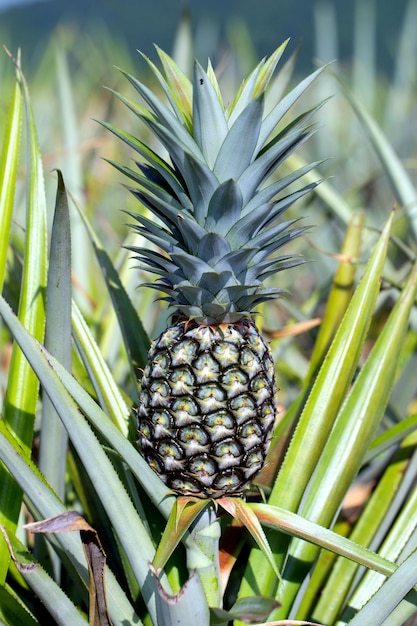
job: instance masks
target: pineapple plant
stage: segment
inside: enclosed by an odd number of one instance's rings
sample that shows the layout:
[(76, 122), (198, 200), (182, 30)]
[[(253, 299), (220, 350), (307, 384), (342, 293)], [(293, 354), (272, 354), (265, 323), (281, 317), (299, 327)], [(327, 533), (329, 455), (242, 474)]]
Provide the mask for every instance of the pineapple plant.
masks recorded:
[(140, 155), (137, 170), (113, 163), (137, 184), (131, 191), (149, 211), (154, 220), (142, 213), (130, 213), (134, 229), (153, 246), (131, 246), (140, 267), (158, 276), (155, 282), (146, 284), (160, 292), (172, 310), (172, 324), (152, 343), (147, 364), (143, 371), (138, 416), (139, 447), (145, 459), (171, 490), (181, 495), (208, 498), (241, 495), (265, 463), (276, 419), (277, 396), (272, 355), (255, 324), (256, 307), (261, 303), (282, 296), (284, 289), (265, 285), (266, 279), (303, 261), (300, 256), (280, 252), (284, 246), (304, 233), (306, 227), (295, 225), (296, 219), (284, 221), (280, 218), (293, 203), (314, 188), (317, 183), (291, 187), (317, 164), (310, 164), (279, 177), (275, 173), (314, 132), (309, 122), (317, 106), (286, 123), (282, 120), (320, 72), (316, 70), (273, 106), (267, 98), (277, 64), (287, 43), (261, 62), (243, 82), (231, 104), (225, 104), (211, 63), (206, 72), (196, 60), (191, 82), (166, 53), (158, 49), (162, 72), (150, 60), (146, 60), (168, 103), (163, 102), (151, 89), (131, 75), (124, 73), (148, 106), (116, 94), (146, 125), (168, 154), (164, 159), (149, 146), (119, 128), (108, 127)]
[[(0, 303), (5, 355), (12, 340), (26, 357), (2, 362), (2, 377), (7, 366), (8, 403), (0, 421), (0, 462), (6, 466), (0, 488), (3, 497), (0, 542), (0, 623), (87, 625), (86, 587), (90, 581), (90, 623), (99, 620), (119, 626), (126, 624), (198, 623), (287, 622), (334, 624), (405, 623), (415, 612), (414, 590), (416, 566), (413, 538), (416, 525), (414, 450), (416, 443), (415, 386), (415, 326), (408, 326), (417, 291), (417, 268), (415, 263), (401, 293), (396, 292), (408, 272), (409, 256), (401, 265), (392, 262), (399, 231), (388, 248), (392, 215), (375, 247), (371, 245), (376, 234), (360, 225), (354, 212), (341, 258), (321, 328), (326, 331), (324, 343), (320, 331), (299, 399), (285, 416), (298, 421), (267, 504), (226, 496), (215, 501), (170, 495), (130, 440), (130, 413), (126, 401), (126, 366), (145, 365), (141, 349), (149, 340), (94, 227), (86, 219), (97, 259), (111, 296), (115, 313), (129, 349), (112, 358), (105, 338), (115, 335), (112, 320), (101, 312), (107, 308), (107, 295), (90, 293), (98, 305), (95, 318), (87, 317), (71, 302), (69, 271), (71, 266), (70, 239), (64, 179), (59, 177), (54, 224), (50, 249), (45, 245), (47, 224), (41, 156), (27, 90), (18, 66), (15, 88), (3, 139), (5, 162), (16, 165), (3, 171), (9, 217), (21, 172), (26, 174), (29, 226), (21, 230), (20, 213), (0, 225), (11, 267), (23, 266), (18, 316), (16, 274), (6, 270), (6, 254), (0, 268), (6, 284)], [(377, 153), (402, 200), (410, 191), (406, 172), (371, 119), (362, 114), (365, 131), (379, 141)], [(359, 481), (373, 469), (373, 493), (355, 520), (337, 516), (360, 468), (366, 469)], [(191, 120), (191, 86), (165, 57), (166, 83), (185, 119)], [(70, 458), (60, 452), (53, 412), (33, 430), (37, 400), (42, 397), (42, 412), (47, 394), (53, 401), (53, 406), (71, 440)], [(30, 525), (32, 532), (55, 533), (54, 554), (34, 553), (21, 525), (30, 513), (38, 521)], [(99, 536), (109, 557), (108, 565), (92, 550), (95, 576), (89, 579), (81, 544)], [(33, 294), (42, 299), (46, 288), (53, 313), (48, 320), (55, 329), (54, 349), (49, 336), (42, 347), (43, 306), (33, 308)], [(328, 181), (318, 189), (329, 222), (344, 203)], [(157, 173), (164, 162), (143, 145), (119, 131)], [(260, 548), (236, 554), (235, 529), (241, 538), (244, 525)], [(40, 475), (30, 451), (40, 440), (52, 462)], [(373, 250), (357, 288), (353, 285), (362, 243)], [(256, 98), (274, 63), (269, 59), (258, 69), (252, 96)], [(61, 355), (72, 335), (78, 357), (72, 374)], [(60, 498), (56, 485), (57, 468), (64, 471), (68, 487)], [(281, 112), (308, 86), (308, 80), (281, 105)], [(171, 254), (156, 244), (165, 271)], [(381, 277), (394, 288), (380, 300)], [(30, 121), (18, 132), (24, 105)], [(224, 330), (224, 325), (208, 322), (198, 327)], [(121, 168), (136, 180), (145, 173)], [(52, 559), (64, 575), (53, 578)], [(412, 202), (403, 205), (413, 225)], [(277, 181), (273, 173), (257, 193)], [(281, 86), (272, 79), (267, 98)], [(26, 156), (25, 166), (17, 168), (17, 155)], [(255, 319), (253, 311), (240, 324), (253, 324)], [(218, 509), (227, 512), (221, 522), (214, 516)], [(108, 200), (110, 188), (103, 184), (100, 191)], [(180, 177), (177, 162), (172, 157), (170, 166)], [(390, 255), (389, 272), (383, 272), (388, 250)], [(197, 321), (189, 312), (188, 332)], [(186, 321), (174, 312), (173, 325)], [(269, 529), (267, 544), (259, 524)], [(20, 407), (11, 420), (8, 408)], [(308, 123), (308, 114), (293, 123)], [(243, 112), (244, 101), (232, 104)], [(394, 285), (392, 267), (399, 269)], [(86, 517), (74, 516), (73, 506)], [(49, 265), (47, 283), (42, 271)], [(338, 557), (329, 560), (328, 548)], [(230, 514), (241, 528), (227, 520)], [(145, 300), (139, 314), (147, 312)], [(147, 114), (132, 102), (135, 111)], [(81, 240), (75, 234), (76, 250)]]

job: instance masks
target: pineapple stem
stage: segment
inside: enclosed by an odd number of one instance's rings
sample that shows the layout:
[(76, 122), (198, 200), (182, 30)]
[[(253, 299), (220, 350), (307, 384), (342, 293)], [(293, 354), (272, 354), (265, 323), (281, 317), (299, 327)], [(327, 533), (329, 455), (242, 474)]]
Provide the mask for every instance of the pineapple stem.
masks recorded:
[(201, 581), (209, 607), (222, 608), (222, 601), (220, 579), (219, 552), (220, 525), (214, 504), (210, 503), (208, 507), (204, 509), (190, 528), (190, 538), (186, 541), (187, 559), (187, 566), (190, 571), (196, 571)]

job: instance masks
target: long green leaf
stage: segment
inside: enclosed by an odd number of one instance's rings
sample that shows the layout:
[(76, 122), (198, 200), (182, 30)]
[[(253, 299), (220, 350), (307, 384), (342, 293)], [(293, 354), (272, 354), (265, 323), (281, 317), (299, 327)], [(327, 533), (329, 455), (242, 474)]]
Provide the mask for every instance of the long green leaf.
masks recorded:
[[(151, 500), (163, 515), (168, 519), (174, 499), (168, 491), (166, 487), (159, 478), (150, 468), (134, 446), (127, 439), (83, 388), (59, 362), (50, 355), (46, 355), (50, 369), (55, 371), (63, 385), (84, 413), (86, 417), (94, 427), (107, 441), (129, 467)], [(51, 371), (51, 380), (56, 381)]]
[(316, 372), (323, 359), (347, 309), (354, 290), (354, 284), (357, 271), (357, 263), (361, 254), (364, 223), (364, 213), (360, 211), (354, 212), (348, 226), (340, 255), (341, 259), (333, 278), (332, 287), (327, 300), (326, 309), (314, 347), (309, 366), (309, 371), (306, 377), (308, 383)]
[[(71, 371), (71, 239), (67, 198), (62, 174), (58, 170), (58, 185), (54, 218), (51, 235), (50, 258), (48, 274), (46, 327), (45, 334), (45, 344), (48, 350), (54, 354), (64, 366)], [(59, 496), (64, 498), (66, 465), (66, 453), (68, 442), (67, 434), (48, 398), (44, 398), (42, 405), (42, 420), (39, 455), (39, 468)]]
[(385, 623), (391, 613), (417, 582), (417, 550), (409, 557), (387, 581), (383, 584), (379, 590), (349, 623), (352, 626), (368, 626), (370, 623), (375, 625)]
[(164, 533), (160, 541), (153, 561), (153, 565), (157, 570), (164, 567), (178, 544), (193, 522), (203, 509), (208, 506), (208, 501), (200, 500), (185, 502), (179, 504), (180, 501), (177, 498), (173, 506), (165, 528)]
[(147, 360), (147, 355), (150, 345), (150, 341), (144, 329), (140, 319), (120, 279), (119, 275), (94, 230), (84, 211), (77, 205), (78, 210), (90, 237), (98, 261), (100, 265), (113, 306), (118, 320), (125, 346), (128, 355), (132, 378), (134, 381), (138, 378), (140, 370), (144, 368)]
[(405, 437), (413, 432), (417, 429), (417, 414), (414, 414), (406, 417), (398, 423), (393, 426), (388, 430), (383, 432), (377, 437), (372, 442), (365, 458), (365, 463), (381, 453), (386, 451), (393, 446), (401, 442)]
[(6, 261), (10, 228), (11, 224), (17, 176), (17, 172), (19, 156), (22, 114), (22, 92), (21, 81), (18, 70), (16, 73), (16, 79), (7, 119), (6, 125), (3, 136), (3, 142), (0, 157), (0, 240), (2, 244), (0, 247), (0, 293), (2, 289), (6, 267)]
[[(391, 223), (391, 218), (374, 250), (324, 362), (318, 374), (305, 406), (269, 499), (270, 504), (295, 511), (299, 505), (309, 481), (315, 470), (319, 458), (357, 366), (370, 322), (380, 285), (381, 276), (387, 248)], [(240, 590), (241, 596), (262, 592), (266, 596), (274, 595), (277, 584), (276, 578), (259, 552), (254, 550), (249, 561), (248, 571), (255, 573), (245, 577)], [(270, 537), (270, 545), (278, 561), (278, 568), (282, 567), (288, 540), (278, 537)]]
[[(15, 441), (4, 423), (0, 419), (0, 459), (6, 466), (23, 491), (28, 495), (31, 512), (39, 519), (52, 517), (64, 513), (66, 510), (60, 499), (53, 492), (46, 483), (36, 467), (30, 459), (24, 458), (21, 447)], [(85, 587), (88, 581), (87, 567), (84, 554), (79, 537), (74, 533), (61, 533), (56, 535), (49, 535), (48, 539), (56, 548), (65, 562), (68, 574), (72, 576), (79, 586), (82, 580)], [(115, 625), (120, 626), (127, 624), (140, 624), (140, 620), (133, 609), (111, 571), (107, 568), (106, 574), (107, 592), (112, 619)]]
[(35, 620), (25, 607), (22, 604), (9, 590), (2, 586), (0, 586), (0, 623), (4, 626), (39, 626), (39, 622)]
[[(305, 407), (289, 450), (275, 485), (270, 501), (291, 510), (298, 506), (305, 488), (316, 467), (320, 455), (357, 366), (370, 322), (380, 285), (382, 270), (387, 248), (391, 223), (390, 218), (370, 259), (320, 371)], [(303, 475), (295, 477), (293, 473), (294, 463), (301, 455), (303, 459)]]
[[(356, 523), (350, 536), (351, 540), (363, 546), (369, 546), (377, 533), (389, 522), (392, 515), (393, 499), (397, 496), (409, 462), (409, 456), (406, 451), (414, 449), (417, 443), (417, 431), (406, 438), (387, 468), (367, 503), (362, 513)], [(314, 619), (320, 622), (333, 623), (336, 618), (351, 587), (352, 581), (358, 569), (356, 563), (345, 559), (337, 559), (314, 611)]]
[[(303, 516), (327, 526), (332, 522), (351, 483), (359, 470), (368, 447), (384, 414), (395, 379), (396, 370), (401, 348), (408, 326), (409, 317), (417, 292), (417, 263), (413, 269), (405, 286), (371, 353), (360, 372), (351, 391), (336, 420), (318, 462), (301, 509)], [(277, 617), (282, 616), (288, 610), (305, 574), (317, 556), (318, 550), (299, 541), (294, 541), (290, 551), (291, 558), (283, 575), (286, 579), (278, 590), (277, 600), (283, 603), (276, 613)]]
[(76, 303), (72, 301), (72, 313), (73, 335), (79, 353), (91, 380), (101, 406), (112, 420), (126, 436), (128, 432), (128, 416), (129, 410), (120, 392), (108, 366), (105, 361), (95, 340)]
[[(47, 305), (45, 339), (45, 345), (70, 371), (71, 367), (71, 238), (68, 205), (62, 173), (58, 171), (58, 185), (54, 218), (52, 227), (47, 289)], [(42, 403), (42, 415), (39, 451), (39, 468), (59, 496), (63, 499), (65, 491), (66, 465), (66, 455), (68, 443), (67, 433), (49, 399), (45, 396)], [(42, 554), (48, 549), (48, 545), (42, 536), (35, 536), (35, 555), (39, 561), (43, 561)], [(60, 581), (60, 562), (57, 555), (50, 551), (50, 556), (55, 580)]]
[[(36, 128), (32, 112), (28, 88), (20, 67), (15, 63), (20, 77), (26, 114), (27, 170), (26, 192), (27, 196), (26, 225), (26, 233), (22, 280), (18, 314), (22, 324), (39, 340), (43, 339), (45, 320), (45, 294), (47, 265), (46, 248), (47, 235), (46, 208), (42, 163)], [(25, 454), (30, 455), (39, 387), (38, 380), (25, 358), (18, 345), (14, 344), (9, 372), (3, 419), (13, 431), (18, 441), (22, 443)], [(19, 514), (22, 494), (8, 473), (0, 465), (0, 523), (4, 524), (10, 532), (14, 532)], [(0, 585), (4, 582), (8, 566), (9, 559), (6, 544), (0, 537)]]
[(334, 532), (285, 509), (267, 504), (249, 503), (248, 505), (254, 512), (262, 524), (300, 538), (321, 547), (353, 560), (360, 564), (373, 569), (386, 576), (390, 576), (398, 568), (394, 563)]
[(326, 307), (310, 359), (309, 367), (303, 382), (303, 388), (298, 397), (287, 410), (284, 419), (280, 420), (274, 435), (262, 476), (269, 484), (273, 483), (268, 474), (273, 477), (275, 468), (281, 457), (277, 452), (282, 444), (282, 431), (286, 420), (290, 425), (297, 419), (311, 390), (312, 383), (324, 359), (329, 346), (335, 335), (351, 299), (354, 288), (354, 283), (358, 267), (357, 263), (362, 247), (362, 237), (364, 222), (364, 216), (362, 212), (356, 212), (352, 216), (345, 236), (340, 255), (340, 260), (333, 279), (331, 289), (326, 303)]

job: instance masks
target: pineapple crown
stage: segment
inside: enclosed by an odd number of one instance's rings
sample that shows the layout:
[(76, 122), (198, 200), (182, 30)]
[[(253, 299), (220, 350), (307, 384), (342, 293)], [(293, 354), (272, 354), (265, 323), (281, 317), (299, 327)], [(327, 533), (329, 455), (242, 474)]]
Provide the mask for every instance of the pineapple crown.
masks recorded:
[(288, 187), (315, 167), (316, 163), (308, 164), (278, 179), (269, 180), (273, 174), (314, 132), (308, 123), (318, 106), (300, 115), (280, 130), (276, 130), (289, 110), (324, 68), (319, 69), (305, 79), (266, 112), (265, 94), (277, 64), (288, 42), (284, 42), (269, 58), (263, 59), (242, 84), (231, 104), (224, 104), (217, 80), (210, 61), (206, 72), (196, 60), (191, 82), (168, 55), (157, 48), (163, 72), (144, 56), (169, 103), (164, 103), (146, 85), (124, 72), (147, 106), (113, 92), (124, 103), (143, 121), (167, 151), (170, 160), (165, 160), (144, 143), (123, 130), (104, 124), (142, 157), (137, 170), (112, 163), (137, 184), (132, 192), (158, 220), (154, 221), (142, 214), (130, 214), (137, 222), (132, 226), (157, 248), (132, 247), (141, 267), (158, 275), (158, 281), (147, 285), (160, 291), (179, 316), (210, 324), (234, 322), (251, 315), (261, 302), (281, 296), (285, 289), (263, 287), (266, 277), (303, 262), (299, 256), (275, 254), (282, 246), (304, 233), (306, 227), (293, 227), (296, 220), (278, 221), (282, 214), (298, 199), (315, 187), (318, 181), (289, 192)]

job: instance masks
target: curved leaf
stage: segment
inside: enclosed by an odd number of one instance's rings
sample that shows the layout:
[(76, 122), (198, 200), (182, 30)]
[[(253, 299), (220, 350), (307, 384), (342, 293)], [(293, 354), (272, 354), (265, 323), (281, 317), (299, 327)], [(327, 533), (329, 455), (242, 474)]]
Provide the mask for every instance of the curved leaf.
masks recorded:
[[(69, 436), (96, 490), (123, 547), (127, 555), (138, 582), (141, 586), (144, 599), (151, 614), (156, 610), (151, 591), (148, 566), (154, 555), (154, 548), (151, 540), (114, 468), (95, 435), (70, 396), (56, 376), (52, 376), (51, 369), (41, 351), (39, 346), (13, 315), (3, 298), (0, 298), (0, 313), (38, 376), (44, 388), (65, 426)], [(136, 540), (132, 544), (132, 535)], [(140, 551), (136, 548), (140, 544)]]
[(201, 150), (209, 167), (212, 169), (222, 144), (227, 135), (228, 129), (223, 108), (218, 95), (209, 78), (199, 63), (195, 62), (194, 68), (193, 85), (193, 135)]
[[(40, 518), (47, 518), (64, 513), (66, 510), (60, 499), (54, 494), (30, 459), (25, 459), (20, 448), (16, 449), (16, 444), (3, 422), (0, 419), (0, 458), (25, 493), (30, 494), (29, 500), (32, 513)], [(64, 551), (67, 571), (73, 578), (80, 577), (84, 585), (87, 586), (88, 576), (85, 558), (79, 538), (73, 533), (61, 533), (51, 538), (51, 543), (59, 548), (61, 546)], [(123, 626), (127, 623), (140, 624), (139, 619), (111, 571), (107, 570), (106, 575), (110, 612), (115, 626)]]
[(22, 89), (20, 76), (16, 69), (16, 79), (8, 114), (6, 125), (4, 132), (0, 158), (0, 240), (2, 244), (0, 247), (0, 292), (2, 291), (4, 276), (6, 268), (6, 260), (8, 248), (6, 244), (9, 239), (9, 234), (12, 217), (14, 197), (16, 184), (19, 155), (22, 117)]
[[(47, 238), (46, 207), (42, 162), (35, 123), (33, 116), (28, 88), (19, 65), (16, 65), (22, 87), (26, 115), (27, 167), (26, 189), (27, 197), (25, 249), (23, 263), (23, 270), (18, 313), (21, 323), (39, 340), (43, 340), (45, 321), (45, 295), (47, 268), (46, 246)], [(38, 380), (26, 360), (18, 345), (14, 344), (9, 372), (3, 419), (13, 431), (17, 439), (23, 446), (26, 455), (30, 455), (39, 388)], [(8, 473), (0, 465), (0, 523), (4, 524), (8, 530), (14, 530), (19, 515), (21, 503), (21, 493)], [(5, 580), (9, 559), (5, 544), (0, 540), (0, 585)]]
[[(36, 595), (42, 602), (48, 611), (54, 622), (60, 626), (65, 626), (68, 624), (75, 626), (86, 626), (88, 623), (80, 613), (78, 609), (69, 599), (59, 586), (44, 570), (39, 564), (35, 562), (32, 556), (16, 537), (7, 538), (10, 554), (19, 572)], [(32, 624), (31, 619), (29, 614), (27, 614), (27, 625)], [(19, 623), (13, 621), (13, 625)]]

